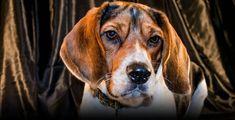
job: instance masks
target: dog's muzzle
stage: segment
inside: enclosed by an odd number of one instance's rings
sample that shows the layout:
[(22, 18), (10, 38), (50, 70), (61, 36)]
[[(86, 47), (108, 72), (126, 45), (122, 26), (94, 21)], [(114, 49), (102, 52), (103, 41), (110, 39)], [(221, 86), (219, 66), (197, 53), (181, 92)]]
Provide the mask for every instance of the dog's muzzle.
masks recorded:
[(147, 82), (151, 74), (150, 70), (148, 69), (147, 65), (140, 63), (136, 63), (132, 64), (128, 66), (127, 65), (126, 72), (127, 74), (129, 79), (134, 83), (137, 84), (143, 84)]

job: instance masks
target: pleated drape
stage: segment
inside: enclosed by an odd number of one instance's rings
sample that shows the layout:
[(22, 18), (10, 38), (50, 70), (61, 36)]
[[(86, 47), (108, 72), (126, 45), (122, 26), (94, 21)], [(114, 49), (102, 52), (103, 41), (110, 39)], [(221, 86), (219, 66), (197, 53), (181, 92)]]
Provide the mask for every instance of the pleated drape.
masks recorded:
[[(0, 118), (20, 118), (24, 119), (39, 118), (76, 118), (80, 103), (84, 84), (71, 75), (64, 65), (59, 56), (59, 49), (64, 37), (72, 28), (86, 13), (91, 7), (98, 6), (102, 4), (105, 0), (50, 0), (46, 1), (38, 0), (2, 0), (0, 3)], [(213, 117), (213, 115), (226, 116), (232, 118), (235, 111), (235, 93), (234, 89), (235, 85), (235, 54), (234, 41), (235, 37), (234, 33), (235, 29), (235, 4), (234, 0), (228, 1), (208, 0), (125, 0), (129, 1), (142, 3), (165, 11), (175, 29), (186, 46), (192, 61), (198, 64), (202, 69), (204, 73), (208, 87), (209, 94), (205, 102), (205, 106), (202, 113), (202, 117)]]

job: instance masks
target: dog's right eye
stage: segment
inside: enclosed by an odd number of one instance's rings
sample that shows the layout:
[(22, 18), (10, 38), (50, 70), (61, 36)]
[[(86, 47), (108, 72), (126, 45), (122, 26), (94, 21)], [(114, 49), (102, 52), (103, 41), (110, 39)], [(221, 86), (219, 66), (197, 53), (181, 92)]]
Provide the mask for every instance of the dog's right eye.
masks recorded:
[(119, 36), (115, 31), (111, 30), (106, 32), (105, 31), (105, 35), (107, 39), (115, 44), (119, 43), (121, 41)]
[(159, 36), (154, 36), (152, 37), (148, 40), (147, 45), (150, 47), (154, 47), (158, 46), (161, 42), (161, 37)]

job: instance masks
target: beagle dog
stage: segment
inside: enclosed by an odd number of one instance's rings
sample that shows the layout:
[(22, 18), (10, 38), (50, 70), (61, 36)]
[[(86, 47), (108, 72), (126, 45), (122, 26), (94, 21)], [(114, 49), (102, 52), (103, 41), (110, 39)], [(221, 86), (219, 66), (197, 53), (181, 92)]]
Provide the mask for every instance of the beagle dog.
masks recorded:
[[(83, 117), (108, 117), (112, 118), (133, 117), (166, 118), (179, 118), (188, 117), (198, 118), (203, 107), (204, 101), (207, 95), (207, 86), (202, 72), (195, 64), (191, 62), (187, 51), (180, 38), (170, 23), (166, 15), (160, 11), (138, 3), (115, 1), (117, 2), (105, 2), (99, 7), (92, 8), (73, 28), (64, 39), (60, 51), (60, 55), (65, 65), (72, 74), (85, 83), (85, 87), (79, 114)], [(193, 68), (196, 75), (190, 75)]]

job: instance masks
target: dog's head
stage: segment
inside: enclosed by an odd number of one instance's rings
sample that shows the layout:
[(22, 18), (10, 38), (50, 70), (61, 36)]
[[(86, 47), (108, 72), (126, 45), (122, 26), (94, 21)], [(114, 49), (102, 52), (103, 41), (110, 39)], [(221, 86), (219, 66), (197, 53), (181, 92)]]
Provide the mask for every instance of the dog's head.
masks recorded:
[[(155, 85), (160, 79), (164, 79), (169, 89), (173, 92), (181, 94), (190, 93), (189, 72), (189, 58), (186, 50), (179, 37), (171, 25), (166, 15), (162, 12), (144, 5), (136, 3), (122, 2), (107, 2), (99, 7), (91, 9), (75, 26), (68, 34), (65, 38), (61, 48), (60, 55), (67, 68), (79, 79), (89, 84), (92, 88), (99, 87), (107, 89), (107, 95), (113, 99), (118, 101), (123, 104), (131, 106), (137, 106), (143, 104), (146, 98), (150, 98), (154, 93)], [(100, 83), (101, 78), (106, 78)]]

